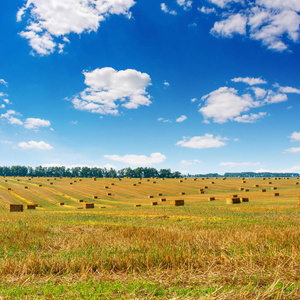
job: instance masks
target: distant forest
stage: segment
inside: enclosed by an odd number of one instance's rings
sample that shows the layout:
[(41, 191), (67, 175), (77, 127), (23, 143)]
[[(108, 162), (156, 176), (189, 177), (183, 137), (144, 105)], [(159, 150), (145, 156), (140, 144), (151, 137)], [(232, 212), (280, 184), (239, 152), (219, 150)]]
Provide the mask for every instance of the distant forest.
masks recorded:
[(119, 170), (93, 167), (75, 167), (69, 168), (62, 166), (45, 167), (41, 166), (35, 167), (36, 168), (16, 165), (18, 166), (0, 167), (0, 176), (27, 176), (38, 177), (36, 176), (47, 177), (96, 177), (100, 178), (105, 177), (127, 177), (138, 178), (142, 177), (147, 178), (154, 177), (165, 178), (193, 177), (265, 177), (299, 177), (299, 173), (282, 173), (260, 172), (261, 173), (250, 172), (230, 173), (228, 172), (223, 175), (217, 173), (199, 174), (193, 174), (183, 175), (178, 171), (173, 172), (169, 169), (162, 169), (158, 170), (154, 168), (142, 167), (131, 169), (130, 167)]

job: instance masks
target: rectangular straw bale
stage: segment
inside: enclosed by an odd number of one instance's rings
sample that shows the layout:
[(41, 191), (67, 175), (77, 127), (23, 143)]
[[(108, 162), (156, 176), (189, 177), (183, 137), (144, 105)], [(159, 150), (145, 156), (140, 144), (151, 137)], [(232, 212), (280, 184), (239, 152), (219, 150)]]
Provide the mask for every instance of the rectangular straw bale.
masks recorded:
[(246, 189), (243, 191), (248, 192), (249, 192), (249, 189)]
[(26, 189), (28, 189), (28, 186), (23, 187)]
[(184, 200), (170, 200), (170, 205), (173, 206), (184, 206)]
[(94, 199), (98, 199), (98, 196), (94, 195), (96, 196), (93, 196)]
[(156, 194), (159, 196), (160, 196), (164, 195), (161, 193)]
[(254, 187), (259, 187), (259, 185), (257, 184), (255, 184)]
[(26, 205), (26, 207), (24, 208), (29, 209), (36, 209), (36, 206), (34, 205)]
[(9, 187), (6, 189), (11, 190), (13, 189)]
[(249, 198), (240, 198), (241, 202), (249, 202)]
[(239, 190), (242, 191), (245, 189), (242, 187), (240, 187)]
[(158, 202), (151, 202), (152, 207), (153, 206), (158, 205)]
[(166, 200), (166, 198), (162, 198), (161, 197), (160, 202), (165, 202)]
[(277, 190), (277, 187), (273, 187), (270, 189), (274, 190)]
[(241, 203), (241, 202), (240, 198), (226, 198), (226, 204), (236, 204)]
[(94, 207), (94, 203), (85, 203), (83, 207), (86, 209), (93, 209)]
[(234, 198), (239, 197), (237, 196), (239, 195), (235, 194), (231, 196)]
[(40, 187), (42, 187), (41, 183), (39, 186)]
[(23, 212), (23, 205), (21, 204), (10, 204), (9, 207), (9, 211), (12, 212)]
[(214, 201), (215, 199), (215, 197), (208, 197), (208, 201)]
[(85, 201), (83, 199), (79, 199), (78, 202), (81, 203)]
[(185, 195), (185, 192), (180, 192), (180, 195)]
[(281, 194), (277, 193), (274, 193), (274, 196), (279, 196)]
[(148, 198), (153, 198), (154, 196), (153, 195), (149, 195)]
[(216, 184), (213, 182), (213, 181), (209, 183), (211, 184)]
[(141, 207), (141, 205), (139, 204), (135, 204), (134, 207)]
[(107, 196), (111, 196), (113, 194), (111, 193), (107, 193)]
[(64, 202), (60, 202), (59, 205), (62, 206), (66, 204)]
[(266, 189), (261, 189), (261, 192), (266, 192)]

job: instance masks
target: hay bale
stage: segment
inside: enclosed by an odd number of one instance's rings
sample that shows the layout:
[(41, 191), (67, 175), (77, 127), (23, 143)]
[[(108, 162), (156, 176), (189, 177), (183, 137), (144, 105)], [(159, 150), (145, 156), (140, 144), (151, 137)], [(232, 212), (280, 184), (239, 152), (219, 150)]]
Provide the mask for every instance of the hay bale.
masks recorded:
[(134, 207), (141, 207), (141, 205), (139, 204), (135, 204)]
[(201, 188), (200, 187), (199, 192), (203, 192), (204, 190), (205, 189)]
[(28, 186), (23, 187), (26, 189), (28, 189)]
[(112, 196), (112, 193), (107, 193), (107, 196)]
[(153, 206), (158, 205), (158, 202), (151, 202), (152, 207)]
[(157, 196), (162, 196), (163, 194), (162, 193), (158, 193)]
[(197, 178), (193, 178), (193, 181), (197, 181)]
[(79, 181), (82, 181), (82, 179), (79, 179)]
[(50, 185), (53, 185), (53, 182), (50, 182)]
[(215, 197), (208, 197), (208, 201), (214, 201), (215, 199)]
[(259, 187), (259, 185), (257, 184), (255, 184), (254, 187)]
[(295, 185), (299, 185), (299, 182), (296, 182)]
[(272, 182), (268, 182), (268, 184), (272, 184)]
[(78, 201), (79, 203), (83, 203), (85, 201), (83, 199), (79, 199)]
[(216, 183), (212, 181), (211, 183), (210, 181), (210, 184), (214, 184)]
[(93, 196), (94, 199), (98, 199), (98, 196), (94, 195), (96, 196)]
[(184, 180), (179, 180), (180, 183), (184, 182), (182, 181)]
[(36, 209), (36, 206), (34, 205), (26, 205), (25, 208), (28, 209)]
[(115, 183), (111, 183), (112, 186), (116, 184)]
[(222, 179), (222, 180), (226, 180), (228, 178), (225, 177), (223, 178)]
[(274, 196), (279, 196), (281, 194), (277, 193), (274, 193)]
[(156, 184), (156, 181), (151, 182), (154, 184)]
[(74, 183), (71, 182), (68, 184), (72, 185)]
[(262, 189), (259, 191), (263, 192), (266, 192), (266, 189)]
[(39, 186), (40, 187), (42, 187), (41, 183)]
[(204, 191), (201, 191), (198, 193), (203, 194), (204, 194)]
[(238, 197), (234, 198), (226, 198), (226, 204), (237, 204), (241, 203), (241, 202), (240, 198), (236, 198)]
[(4, 181), (7, 182), (7, 180)]
[(59, 205), (62, 206), (66, 204), (64, 202), (60, 202)]
[(185, 192), (180, 192), (180, 195), (185, 195)]
[(9, 191), (13, 189), (9, 187), (6, 189), (9, 190)]
[(208, 189), (208, 186), (204, 186), (204, 189)]
[(274, 190), (277, 190), (277, 187), (273, 187), (270, 189)]
[(249, 189), (246, 189), (243, 191), (248, 192), (249, 192)]
[(109, 189), (109, 186), (106, 186), (103, 188), (108, 189)]
[(97, 178), (95, 177), (92, 178), (94, 179), (92, 180), (97, 181)]
[(83, 207), (86, 209), (93, 209), (94, 207), (94, 203), (85, 203)]
[(242, 183), (246, 183), (245, 179), (244, 181), (243, 179)]
[(242, 191), (245, 189), (242, 187), (240, 187), (239, 190)]
[(234, 198), (239, 197), (237, 196), (239, 195), (235, 194), (231, 196)]
[(153, 198), (154, 196), (153, 195), (149, 195), (148, 198)]
[(132, 184), (132, 186), (136, 186), (136, 184)]
[(12, 212), (23, 212), (23, 205), (21, 204), (10, 204), (9, 207), (9, 211)]
[(103, 206), (99, 208), (104, 209), (107, 207)]
[(184, 206), (184, 200), (170, 200), (170, 205), (173, 206)]
[(249, 198), (240, 198), (241, 202), (249, 202)]
[(166, 202), (166, 198), (162, 198), (161, 197), (160, 202)]

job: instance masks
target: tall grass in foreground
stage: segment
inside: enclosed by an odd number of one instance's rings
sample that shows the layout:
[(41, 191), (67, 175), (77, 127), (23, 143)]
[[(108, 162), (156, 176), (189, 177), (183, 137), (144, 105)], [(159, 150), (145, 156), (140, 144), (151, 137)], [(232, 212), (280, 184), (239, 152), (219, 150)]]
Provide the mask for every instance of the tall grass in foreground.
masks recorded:
[[(260, 210), (256, 212), (227, 211), (221, 212), (217, 209), (204, 209), (199, 212), (199, 218), (189, 218), (189, 209), (187, 206), (184, 211), (185, 218), (172, 215), (172, 210), (156, 211), (157, 216), (149, 215), (150, 210), (141, 211), (138, 217), (128, 211), (128, 216), (120, 215), (116, 212), (109, 216), (94, 213), (78, 214), (49, 213), (45, 212), (20, 214), (0, 213), (0, 274), (1, 282), (22, 282), (24, 278), (30, 282), (30, 278), (54, 278), (59, 281), (66, 277), (75, 278), (79, 285), (80, 281), (102, 276), (107, 280), (146, 280), (160, 288), (168, 288), (179, 285), (183, 288), (192, 291), (200, 287), (213, 293), (219, 288), (221, 290), (213, 295), (226, 295), (226, 291), (235, 290), (237, 294), (246, 292), (250, 295), (263, 295), (268, 288), (281, 293), (280, 299), (289, 294), (294, 298), (298, 293), (300, 278), (300, 244), (299, 215), (297, 211), (282, 211), (278, 213)], [(242, 289), (248, 286), (247, 290)]]

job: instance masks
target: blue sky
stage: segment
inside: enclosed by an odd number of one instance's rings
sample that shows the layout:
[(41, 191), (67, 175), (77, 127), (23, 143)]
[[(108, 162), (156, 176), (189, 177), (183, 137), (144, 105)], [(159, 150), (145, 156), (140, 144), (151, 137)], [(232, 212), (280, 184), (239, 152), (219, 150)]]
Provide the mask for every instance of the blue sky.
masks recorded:
[(83, 165), (116, 168), (146, 166), (176, 170), (193, 173), (251, 171), (262, 170), (300, 172), (300, 128), (299, 124), (300, 98), (300, 47), (299, 42), (300, 2), (296, 0), (201, 0), (170, 0), (166, 1), (126, 0), (64, 0), (30, 0), (24, 1), (1, 1), (0, 6), (1, 15), (0, 80), (0, 165)]

